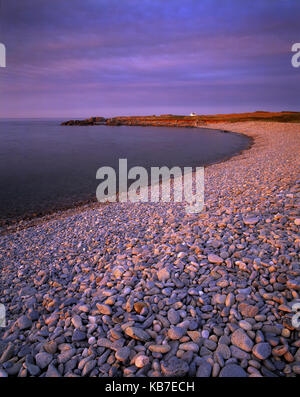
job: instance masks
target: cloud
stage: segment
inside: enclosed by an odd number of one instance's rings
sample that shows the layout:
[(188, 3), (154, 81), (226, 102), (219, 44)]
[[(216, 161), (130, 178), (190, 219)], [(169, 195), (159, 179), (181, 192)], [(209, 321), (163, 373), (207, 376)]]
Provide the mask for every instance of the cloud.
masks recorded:
[[(201, 106), (206, 97), (228, 105), (228, 90), (234, 92), (232, 106), (236, 108), (239, 96), (245, 101), (245, 86), (248, 90), (249, 106), (256, 97), (259, 102), (263, 96), (265, 104), (277, 106), (279, 93), (296, 84), (299, 75), (290, 66), (290, 48), (292, 43), (298, 40), (298, 19), (300, 3), (292, 0), (279, 1), (265, 0), (240, 1), (234, 0), (223, 2), (216, 0), (171, 0), (86, 0), (53, 0), (49, 2), (30, 0), (23, 2), (16, 0), (4, 0), (0, 17), (1, 23), (1, 38), (7, 47), (7, 67), (0, 72), (0, 92), (7, 97), (0, 109), (0, 116), (13, 113), (14, 103), (24, 100), (24, 108), (31, 115), (47, 114), (44, 107), (39, 110), (39, 103), (47, 104), (54, 114), (58, 95), (59, 99), (58, 113), (73, 106), (77, 112), (78, 101), (74, 96), (83, 98), (96, 108), (100, 102), (108, 112), (117, 102), (119, 107), (131, 103), (132, 109), (138, 104), (147, 113), (147, 109), (167, 100), (171, 109), (183, 99)], [(299, 106), (295, 92), (291, 89), (289, 102)], [(267, 85), (269, 94), (262, 95), (262, 85)], [(285, 93), (281, 107), (284, 108), (289, 93)], [(25, 104), (31, 96), (32, 110)], [(199, 95), (199, 91), (206, 90), (208, 95)]]

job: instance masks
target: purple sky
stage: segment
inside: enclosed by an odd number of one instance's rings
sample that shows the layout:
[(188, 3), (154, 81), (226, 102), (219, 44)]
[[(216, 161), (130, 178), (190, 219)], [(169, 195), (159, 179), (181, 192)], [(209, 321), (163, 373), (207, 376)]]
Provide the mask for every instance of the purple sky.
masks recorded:
[(78, 118), (96, 115), (100, 116), (146, 114), (187, 114), (193, 111), (202, 114), (265, 110), (300, 110), (300, 70), (291, 66), (292, 44), (300, 41), (300, 0), (89, 0), (0, 0), (0, 40), (7, 46), (7, 68), (0, 68), (0, 117), (45, 117)]

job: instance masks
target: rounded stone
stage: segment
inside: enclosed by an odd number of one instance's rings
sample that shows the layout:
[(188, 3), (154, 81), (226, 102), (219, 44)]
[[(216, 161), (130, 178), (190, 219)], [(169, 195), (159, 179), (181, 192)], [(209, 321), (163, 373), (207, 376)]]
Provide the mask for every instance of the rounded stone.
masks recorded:
[(185, 329), (181, 327), (176, 326), (172, 326), (168, 331), (168, 337), (173, 340), (177, 340), (182, 338), (183, 337), (185, 333)]
[(225, 344), (223, 344), (219, 343), (216, 350), (216, 353), (220, 353), (225, 360), (229, 359), (231, 356), (231, 352), (229, 347)]
[(52, 355), (48, 353), (44, 352), (40, 352), (42, 353), (38, 353), (35, 357), (36, 363), (39, 368), (44, 369), (49, 365), (52, 360)]
[(55, 354), (57, 350), (57, 344), (55, 340), (51, 340), (53, 341), (49, 341), (45, 343), (43, 347), (46, 352), (51, 354)]
[(8, 377), (8, 374), (2, 369), (0, 369), (0, 377)]
[(219, 264), (223, 263), (223, 258), (222, 258), (219, 256), (215, 254), (209, 254), (208, 257), (208, 261), (211, 263), (215, 264)]
[(248, 218), (244, 218), (243, 221), (245, 225), (254, 225), (259, 221), (259, 217), (246, 217)]
[(168, 360), (164, 361), (161, 362), (161, 369), (164, 376), (173, 377), (180, 377), (184, 376), (188, 373), (189, 367), (189, 366), (186, 361), (183, 360), (176, 357), (173, 357)]
[(106, 315), (110, 315), (112, 314), (112, 310), (110, 306), (106, 304), (96, 304), (98, 310), (101, 314)]
[(73, 333), (72, 337), (72, 341), (75, 342), (81, 341), (86, 339), (86, 333), (81, 331), (80, 330), (76, 328)]
[(160, 269), (157, 273), (158, 280), (163, 282), (167, 281), (170, 277), (170, 273), (168, 269), (164, 268), (162, 269)]
[(86, 376), (90, 374), (90, 373), (95, 367), (97, 363), (97, 361), (95, 360), (89, 360), (84, 366), (83, 371), (82, 369), (82, 374), (80, 375), (85, 376)]
[(149, 334), (142, 329), (141, 328), (133, 327), (127, 327), (125, 330), (125, 334), (129, 336), (134, 339), (144, 341), (148, 341), (150, 338)]
[(250, 305), (246, 303), (240, 303), (238, 306), (239, 311), (242, 315), (242, 316), (250, 318), (251, 317), (255, 317), (258, 313), (259, 310), (257, 306)]
[(17, 325), (20, 330), (25, 330), (31, 328), (32, 324), (32, 320), (25, 315), (24, 315), (17, 319)]
[(248, 331), (252, 330), (252, 326), (249, 322), (245, 320), (241, 320), (239, 323), (239, 326), (243, 329), (247, 331)]
[(199, 347), (196, 343), (192, 342), (185, 342), (187, 343), (183, 343), (179, 345), (179, 349), (186, 351), (189, 351), (197, 353), (199, 351)]
[(134, 310), (138, 313), (140, 314), (143, 309), (144, 308), (148, 306), (143, 302), (135, 302), (134, 305)]
[(246, 333), (245, 331), (240, 328), (233, 332), (233, 333), (231, 337), (231, 343), (234, 345), (247, 352), (249, 352), (251, 351), (253, 346), (253, 342), (250, 338)]
[(274, 356), (278, 356), (279, 357), (285, 355), (288, 351), (288, 346), (286, 345), (279, 345), (277, 346), (272, 349), (272, 353)]
[(180, 322), (181, 318), (179, 314), (175, 309), (171, 308), (172, 309), (169, 309), (167, 316), (170, 323), (174, 325), (178, 324)]
[(82, 320), (80, 316), (78, 315), (74, 315), (71, 321), (72, 321), (72, 323), (75, 328), (79, 328), (82, 327)]
[(156, 353), (160, 353), (164, 354), (170, 351), (171, 349), (171, 347), (170, 346), (166, 344), (167, 345), (158, 345), (152, 344), (154, 345), (150, 345), (149, 348), (150, 351)]
[(116, 359), (122, 362), (126, 362), (129, 357), (130, 353), (130, 348), (127, 347), (123, 347), (116, 351), (115, 355)]
[(271, 355), (272, 351), (270, 344), (266, 342), (262, 342), (255, 345), (254, 346), (252, 352), (254, 355), (256, 357), (261, 360), (265, 360), (266, 359)]
[(209, 331), (207, 330), (202, 330), (201, 334), (202, 338), (206, 338), (205, 339), (209, 337)]
[(150, 360), (148, 359), (150, 358), (145, 355), (140, 355), (135, 359), (135, 363), (134, 361), (136, 367), (141, 368), (142, 368), (149, 364)]
[(196, 377), (210, 377), (212, 371), (212, 367), (211, 364), (204, 359), (202, 359), (196, 373)]
[(247, 377), (247, 375), (243, 368), (240, 366), (236, 364), (229, 364), (224, 366), (220, 372), (219, 376), (222, 377)]
[(300, 362), (296, 363), (292, 366), (292, 369), (295, 374), (300, 375)]

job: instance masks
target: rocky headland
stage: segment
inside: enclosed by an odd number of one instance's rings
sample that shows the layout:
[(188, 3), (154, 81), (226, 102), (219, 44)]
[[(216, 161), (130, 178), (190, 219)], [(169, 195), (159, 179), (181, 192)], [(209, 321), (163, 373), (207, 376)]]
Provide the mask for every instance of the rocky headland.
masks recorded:
[(300, 122), (300, 112), (290, 112), (286, 111), (280, 112), (272, 112), (259, 111), (251, 113), (223, 114), (217, 115), (204, 115), (184, 116), (168, 114), (158, 116), (154, 115), (150, 116), (124, 116), (108, 118), (100, 117), (92, 117), (82, 120), (70, 120), (62, 122), (61, 125), (71, 126), (102, 125), (119, 126), (123, 125), (136, 126), (157, 126), (180, 127), (199, 127), (213, 123), (233, 122), (252, 121), (265, 121), (288, 122)]

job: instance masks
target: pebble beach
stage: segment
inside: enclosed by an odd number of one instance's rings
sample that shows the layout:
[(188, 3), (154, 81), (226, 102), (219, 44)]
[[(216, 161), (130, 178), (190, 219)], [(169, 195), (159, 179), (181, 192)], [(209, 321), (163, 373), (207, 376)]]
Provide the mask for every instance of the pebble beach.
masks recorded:
[(0, 377), (14, 376), (69, 377), (161, 377), (294, 377), (300, 374), (300, 329), (293, 326), (294, 302), (300, 302), (299, 232), (300, 220), (299, 208), (300, 194), (299, 158), (300, 148), (300, 123), (248, 122), (208, 124), (209, 128), (221, 129), (244, 134), (253, 139), (250, 148), (225, 161), (205, 167), (205, 206), (200, 214), (187, 215), (182, 203), (117, 203), (79, 208), (68, 215), (59, 213), (48, 219), (15, 228), (0, 235), (0, 274), (1, 302), (6, 307), (6, 326), (0, 329)]

